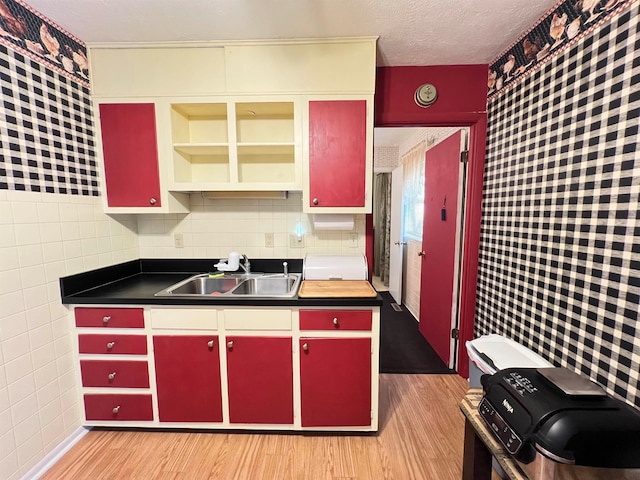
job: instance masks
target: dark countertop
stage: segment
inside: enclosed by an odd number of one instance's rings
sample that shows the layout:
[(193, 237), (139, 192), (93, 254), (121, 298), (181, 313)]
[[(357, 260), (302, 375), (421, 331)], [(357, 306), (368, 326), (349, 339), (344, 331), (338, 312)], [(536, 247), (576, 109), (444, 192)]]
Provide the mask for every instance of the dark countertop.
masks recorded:
[[(207, 273), (215, 262), (208, 259), (139, 259), (66, 277), (60, 278), (62, 304), (68, 304), (173, 305), (207, 305), (216, 306), (223, 305), (248, 306), (382, 306), (382, 298), (379, 294), (374, 298), (297, 298), (244, 298), (220, 296), (186, 297), (154, 297), (155, 293), (196, 274)], [(266, 259), (251, 259), (252, 272), (282, 273), (282, 260)], [(302, 273), (302, 259), (287, 259), (290, 273)]]

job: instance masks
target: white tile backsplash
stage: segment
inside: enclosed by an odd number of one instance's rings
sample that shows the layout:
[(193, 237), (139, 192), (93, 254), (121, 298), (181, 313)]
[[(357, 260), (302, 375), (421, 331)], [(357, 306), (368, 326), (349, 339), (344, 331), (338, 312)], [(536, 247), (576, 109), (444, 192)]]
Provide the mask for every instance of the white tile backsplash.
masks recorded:
[[(102, 213), (102, 199), (64, 195), (41, 194), (31, 192), (1, 191), (0, 197), (0, 337), (0, 479), (17, 479), (78, 427), (82, 418), (78, 400), (70, 331), (72, 327), (69, 311), (60, 301), (59, 278), (70, 274), (139, 258), (135, 217), (116, 220)], [(112, 242), (112, 235), (118, 235), (116, 242)], [(113, 251), (113, 245), (123, 250)]]
[[(297, 192), (290, 194), (287, 200), (258, 200), (252, 199), (210, 200), (193, 193), (190, 200), (191, 214), (161, 218), (154, 215), (140, 215), (137, 226), (140, 255), (144, 258), (225, 258), (230, 251), (236, 250), (255, 258), (303, 258), (308, 253), (335, 254), (364, 254), (365, 215), (356, 215), (355, 232), (359, 239), (357, 248), (349, 247), (349, 232), (314, 231), (311, 215), (302, 212), (302, 194)], [(288, 239), (299, 227), (304, 233), (304, 248), (291, 248)], [(176, 232), (183, 234), (184, 248), (175, 248), (173, 236)], [(264, 233), (274, 233), (274, 247), (266, 247)]]

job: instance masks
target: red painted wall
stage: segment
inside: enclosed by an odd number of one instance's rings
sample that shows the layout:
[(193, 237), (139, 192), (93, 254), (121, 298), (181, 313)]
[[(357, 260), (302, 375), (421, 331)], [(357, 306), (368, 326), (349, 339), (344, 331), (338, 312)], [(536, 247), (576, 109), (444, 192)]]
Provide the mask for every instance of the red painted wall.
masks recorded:
[[(426, 122), (432, 125), (442, 123), (448, 125), (467, 124), (479, 112), (486, 112), (487, 94), (488, 65), (446, 65), (437, 66), (378, 67), (377, 71), (375, 101), (375, 126), (414, 125)], [(429, 83), (435, 86), (438, 91), (438, 100), (432, 105), (425, 108), (418, 106), (414, 100), (415, 90), (424, 83)]]
[[(487, 121), (487, 91), (488, 65), (446, 65), (433, 66), (379, 67), (377, 73), (375, 99), (375, 126), (470, 126), (470, 137), (463, 258), (458, 353), (458, 374), (468, 378), (468, 359), (465, 342), (473, 338), (473, 326), (475, 315), (475, 295), (477, 280), (483, 178)], [(423, 108), (415, 104), (414, 95), (416, 88), (425, 83), (433, 84), (438, 91), (438, 101), (429, 107)], [(373, 258), (373, 247), (367, 244), (367, 257)]]

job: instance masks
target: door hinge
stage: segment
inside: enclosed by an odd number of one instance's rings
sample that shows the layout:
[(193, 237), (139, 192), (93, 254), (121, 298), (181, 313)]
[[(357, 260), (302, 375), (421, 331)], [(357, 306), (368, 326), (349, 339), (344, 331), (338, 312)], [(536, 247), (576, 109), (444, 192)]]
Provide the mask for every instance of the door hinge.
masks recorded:
[(460, 162), (466, 164), (468, 161), (469, 152), (467, 151), (462, 151), (460, 154)]
[(459, 329), (457, 328), (453, 328), (451, 331), (451, 338), (456, 339), (456, 341), (459, 337)]

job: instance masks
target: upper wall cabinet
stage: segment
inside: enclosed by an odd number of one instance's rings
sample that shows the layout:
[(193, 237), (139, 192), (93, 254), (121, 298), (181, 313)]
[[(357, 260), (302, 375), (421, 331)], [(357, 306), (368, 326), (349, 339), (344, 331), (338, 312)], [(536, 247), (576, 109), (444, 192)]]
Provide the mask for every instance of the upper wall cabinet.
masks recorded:
[(90, 45), (89, 52), (91, 67), (91, 86), (93, 95), (101, 97), (140, 97), (174, 95), (196, 95), (222, 93), (226, 93), (225, 56), (224, 47), (192, 48), (155, 46), (151, 45), (143, 47), (122, 45), (103, 47)]
[(359, 99), (351, 99), (313, 100), (308, 102), (307, 128), (308, 132), (306, 147), (308, 160), (305, 171), (305, 187), (303, 191), (303, 210), (307, 213), (371, 213), (373, 152), (372, 137), (373, 124), (372, 105), (373, 97)]
[[(318, 213), (370, 213), (373, 140), (373, 97), (375, 86), (376, 39), (371, 37), (344, 39), (259, 41), (254, 42), (123, 45), (89, 45), (94, 103), (99, 104), (150, 104), (156, 121), (143, 123), (145, 134), (138, 139), (125, 132), (137, 130), (139, 121), (132, 117), (120, 131), (112, 125), (103, 125), (104, 161), (115, 161), (108, 150), (123, 140), (127, 160), (122, 167), (121, 177), (129, 181), (126, 165), (138, 160), (135, 148), (145, 146), (145, 163), (154, 164), (152, 152), (154, 145), (160, 195), (154, 194), (154, 209), (164, 212), (183, 211), (187, 192), (210, 191), (270, 191), (303, 190), (304, 211)], [(139, 206), (111, 206), (108, 208), (150, 208)]]
[(95, 106), (99, 116), (99, 124), (104, 173), (105, 211), (113, 213), (161, 212), (177, 212), (186, 211), (185, 205), (175, 196), (168, 193), (161, 185), (158, 155), (156, 112), (155, 103), (99, 103)]

